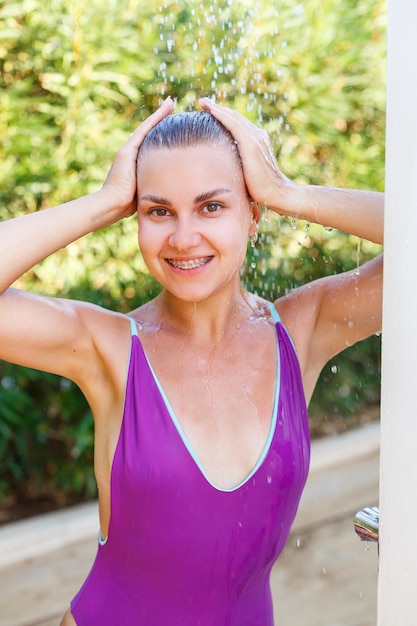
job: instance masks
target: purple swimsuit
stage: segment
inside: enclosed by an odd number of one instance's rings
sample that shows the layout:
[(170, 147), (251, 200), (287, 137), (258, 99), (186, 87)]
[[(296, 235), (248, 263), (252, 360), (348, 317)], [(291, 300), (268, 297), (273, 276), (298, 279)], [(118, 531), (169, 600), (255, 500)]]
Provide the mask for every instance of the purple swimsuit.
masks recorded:
[(256, 466), (241, 484), (231, 489), (219, 489), (207, 479), (152, 370), (137, 335), (136, 326), (132, 324), (132, 341), (122, 425), (113, 463), (111, 479), (111, 518), (107, 542), (99, 543), (97, 556), (89, 576), (71, 604), (72, 613), (78, 626), (273, 626), (273, 611), (269, 580), (271, 568), (284, 547), (308, 473), (309, 457), (309, 439), (307, 413), (299, 366), (293, 345), (273, 306), (279, 351), (275, 406), (268, 441)]

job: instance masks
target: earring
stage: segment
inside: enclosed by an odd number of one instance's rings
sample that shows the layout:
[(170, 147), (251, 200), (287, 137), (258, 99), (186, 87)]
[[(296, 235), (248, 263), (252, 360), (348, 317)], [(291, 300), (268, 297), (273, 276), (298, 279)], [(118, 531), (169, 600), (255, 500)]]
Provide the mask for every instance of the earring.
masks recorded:
[(252, 248), (256, 246), (255, 245), (258, 239), (258, 235), (256, 231), (251, 237), (250, 235), (249, 240)]

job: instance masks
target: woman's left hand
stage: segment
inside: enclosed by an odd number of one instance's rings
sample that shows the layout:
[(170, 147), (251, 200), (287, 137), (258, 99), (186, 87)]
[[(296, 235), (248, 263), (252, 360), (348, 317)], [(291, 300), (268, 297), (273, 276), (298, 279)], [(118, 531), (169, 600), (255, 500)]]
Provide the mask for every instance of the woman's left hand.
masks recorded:
[(384, 225), (384, 197), (382, 193), (349, 189), (295, 184), (280, 171), (267, 133), (254, 125), (236, 111), (218, 105), (208, 98), (204, 98), (199, 101), (203, 109), (208, 111), (226, 127), (237, 141), (242, 161), (245, 180), (249, 193), (255, 201), (280, 214), (337, 229), (377, 243), (383, 243)]
[(237, 141), (242, 162), (245, 180), (250, 196), (257, 202), (274, 210), (285, 214), (288, 201), (287, 193), (289, 189), (293, 189), (296, 185), (289, 180), (279, 169), (267, 132), (257, 127), (237, 111), (218, 105), (208, 98), (201, 98), (200, 104), (204, 110), (208, 111), (226, 127)]

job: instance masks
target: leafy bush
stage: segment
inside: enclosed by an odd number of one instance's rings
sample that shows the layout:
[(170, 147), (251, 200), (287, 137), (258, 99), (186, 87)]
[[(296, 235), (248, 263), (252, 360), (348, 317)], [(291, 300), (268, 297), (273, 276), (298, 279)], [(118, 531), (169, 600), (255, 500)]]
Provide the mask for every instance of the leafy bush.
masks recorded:
[[(0, 219), (39, 210), (95, 190), (101, 185), (113, 156), (135, 125), (153, 111), (161, 99), (170, 93), (177, 101), (177, 108), (193, 109), (198, 96), (215, 93), (218, 100), (233, 106), (270, 132), (283, 171), (300, 182), (382, 190), (384, 175), (384, 108), (385, 2), (381, 0), (341, 3), (336, 0), (271, 2), (243, 0), (196, 2), (123, 0), (99, 2), (52, 0), (47, 7), (39, 0), (2, 1), (0, 5), (1, 116)], [(59, 498), (92, 495), (92, 418), (79, 389), (64, 379), (0, 363), (0, 496), (18, 492), (20, 498), (52, 491)], [(92, 301), (125, 312), (157, 293), (158, 287), (148, 274), (137, 249), (134, 218), (77, 242), (32, 269), (18, 283), (22, 288)], [(268, 216), (263, 219), (260, 243), (251, 250), (242, 277), (246, 286), (271, 299), (308, 280), (348, 269), (378, 253), (379, 248), (343, 234)], [(312, 411), (328, 415), (353, 411), (362, 403), (379, 401), (379, 339), (372, 338), (342, 355), (325, 368), (312, 403)]]

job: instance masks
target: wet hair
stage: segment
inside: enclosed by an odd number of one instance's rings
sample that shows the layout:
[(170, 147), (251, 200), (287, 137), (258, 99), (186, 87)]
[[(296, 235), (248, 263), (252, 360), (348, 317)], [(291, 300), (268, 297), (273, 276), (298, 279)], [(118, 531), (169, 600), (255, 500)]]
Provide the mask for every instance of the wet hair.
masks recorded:
[(222, 143), (230, 146), (237, 159), (240, 166), (241, 161), (237, 144), (231, 133), (217, 120), (208, 112), (193, 111), (191, 112), (181, 112), (169, 115), (152, 128), (146, 136), (139, 150), (139, 156), (147, 152), (153, 148), (185, 148), (205, 144), (210, 145)]

